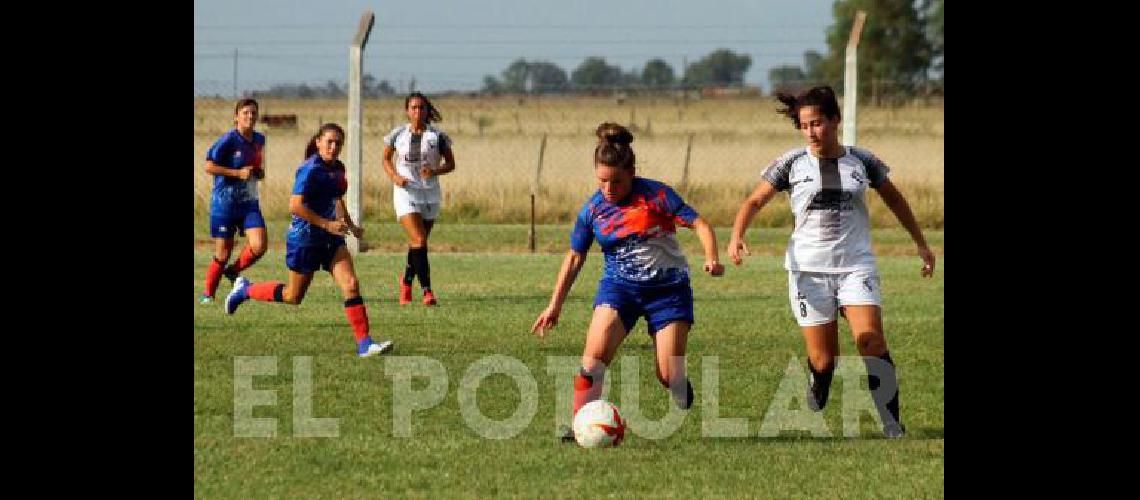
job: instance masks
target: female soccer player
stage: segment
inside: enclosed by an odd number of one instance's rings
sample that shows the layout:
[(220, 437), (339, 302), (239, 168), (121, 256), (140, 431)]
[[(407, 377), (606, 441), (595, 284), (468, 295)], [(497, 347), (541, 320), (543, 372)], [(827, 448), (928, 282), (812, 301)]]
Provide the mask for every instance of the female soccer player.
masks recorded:
[(289, 284), (273, 281), (254, 284), (239, 276), (224, 305), (227, 314), (233, 314), (241, 303), (250, 298), (258, 301), (300, 304), (311, 282), (314, 272), (320, 269), (328, 270), (342, 291), (346, 316), (353, 329), (359, 357), (368, 357), (385, 352), (392, 347), (392, 340), (375, 343), (370, 336), (367, 312), (361, 295), (351, 256), (345, 245), (344, 235), (350, 232), (360, 239), (364, 230), (353, 223), (344, 204), (343, 196), (347, 188), (344, 166), (337, 158), (343, 146), (344, 132), (340, 126), (329, 122), (323, 125), (307, 146), (304, 163), (297, 170), (290, 206), (292, 220), (286, 239), (286, 263), (289, 270)]
[[(839, 349), (837, 314), (844, 315), (852, 328), (858, 353), (866, 360), (873, 397), (888, 437), (902, 437), (906, 431), (899, 419), (898, 390), (897, 379), (882, 327), (880, 280), (871, 247), (869, 217), (864, 195), (868, 187), (876, 189), (886, 204), (910, 234), (924, 263), (920, 273), (924, 278), (933, 274), (935, 259), (904, 197), (888, 179), (889, 168), (868, 150), (841, 146), (838, 139), (840, 116), (839, 104), (831, 87), (815, 87), (797, 96), (780, 93), (777, 97), (787, 108), (779, 111), (791, 119), (809, 145), (786, 152), (763, 171), (761, 181), (737, 212), (728, 251), (735, 265), (741, 265), (741, 254), (749, 254), (743, 235), (754, 215), (780, 191), (788, 190), (796, 224), (786, 251), (785, 266), (789, 273), (789, 299), (805, 340), (811, 377), (807, 400), (812, 409), (820, 412), (826, 403)], [(886, 384), (887, 390), (876, 391), (880, 384)]]
[[(258, 118), (258, 103), (252, 99), (241, 99), (235, 106), (236, 127), (222, 136), (207, 152), (206, 173), (214, 176), (210, 210), (210, 232), (215, 241), (215, 255), (207, 270), (204, 294), (199, 302), (206, 304), (213, 302), (220, 279), (223, 275), (233, 281), (241, 271), (253, 265), (265, 252), (267, 243), (265, 223), (258, 202), (257, 182), (265, 177), (262, 162), (265, 136), (253, 130)], [(248, 237), (247, 244), (234, 264), (226, 266), (234, 246), (235, 231)]]
[[(410, 123), (393, 129), (384, 139), (383, 166), (394, 186), (393, 201), (397, 219), (410, 239), (406, 267), (400, 283), (399, 304), (404, 305), (412, 302), (412, 285), (414, 277), (418, 277), (423, 293), (423, 304), (430, 306), (438, 304), (431, 285), (427, 239), (440, 212), (441, 194), (438, 176), (455, 171), (455, 162), (451, 141), (447, 134), (430, 124), (442, 120), (440, 113), (422, 93), (414, 92), (405, 98), (405, 109)], [(393, 163), (393, 153), (397, 153), (397, 160)]]
[[(688, 334), (694, 319), (688, 264), (675, 236), (676, 224), (695, 230), (703, 247), (705, 259), (704, 270), (713, 276), (723, 275), (724, 267), (718, 260), (715, 234), (707, 222), (670, 187), (660, 182), (635, 176), (635, 155), (630, 146), (634, 136), (624, 127), (607, 121), (597, 128), (598, 143), (594, 153), (595, 173), (599, 188), (580, 210), (570, 240), (570, 249), (563, 261), (549, 305), (538, 317), (531, 330), (541, 336), (557, 324), (565, 298), (582, 266), (591, 243), (596, 239), (605, 256), (604, 274), (598, 285), (591, 323), (588, 329), (579, 372), (575, 377), (573, 407), (575, 415), (585, 403), (600, 398), (605, 370), (612, 360), (617, 348), (640, 316), (645, 316), (656, 351), (656, 374), (660, 383), (669, 389), (677, 407), (687, 409), (692, 405), (693, 391), (685, 372), (684, 358)], [(568, 434), (562, 440), (574, 439)]]

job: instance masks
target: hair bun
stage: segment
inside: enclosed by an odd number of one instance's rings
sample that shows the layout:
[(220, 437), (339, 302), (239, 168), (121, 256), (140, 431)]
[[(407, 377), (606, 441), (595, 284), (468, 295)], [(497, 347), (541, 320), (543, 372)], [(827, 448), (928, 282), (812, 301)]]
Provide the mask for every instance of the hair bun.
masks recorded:
[(630, 131), (624, 127), (616, 123), (610, 122), (605, 122), (598, 126), (596, 130), (596, 134), (599, 140), (599, 144), (604, 143), (628, 145), (633, 142), (634, 137)]

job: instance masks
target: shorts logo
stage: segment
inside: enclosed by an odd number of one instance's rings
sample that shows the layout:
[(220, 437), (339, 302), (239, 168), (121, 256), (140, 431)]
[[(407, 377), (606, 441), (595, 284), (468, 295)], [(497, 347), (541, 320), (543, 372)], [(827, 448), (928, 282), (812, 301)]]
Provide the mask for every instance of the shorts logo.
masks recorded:
[(225, 232), (227, 229), (227, 227), (223, 225), (218, 227), (218, 231), (221, 232)]
[(864, 287), (867, 292), (872, 292), (873, 290), (870, 278), (864, 278), (862, 282)]

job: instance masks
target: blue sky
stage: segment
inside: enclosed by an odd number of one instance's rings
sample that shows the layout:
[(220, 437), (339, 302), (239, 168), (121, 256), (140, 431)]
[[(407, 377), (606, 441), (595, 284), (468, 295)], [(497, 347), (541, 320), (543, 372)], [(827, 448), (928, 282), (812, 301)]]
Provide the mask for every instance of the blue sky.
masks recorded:
[(414, 76), (417, 89), (432, 92), (444, 90), (478, 90), (485, 74), (498, 77), (501, 70), (518, 57), (554, 62), (570, 74), (587, 56), (599, 56), (627, 71), (640, 70), (649, 59), (659, 56), (671, 65), (679, 77), (684, 59), (691, 63), (720, 47), (752, 56), (753, 64), (745, 76), (746, 83), (768, 89), (768, 69), (785, 64), (801, 65), (804, 50), (826, 52), (825, 29), (832, 24), (831, 0), (565, 0), (514, 0), (488, 1), (438, 0), (390, 3), (350, 0), (194, 0), (194, 92), (229, 94), (233, 89), (235, 48), (237, 52), (237, 81), (240, 90), (264, 89), (277, 82), (321, 84), (331, 79), (342, 83), (347, 79), (348, 44), (364, 11), (371, 9), (377, 17), (365, 55), (364, 71), (392, 83), (401, 93)]

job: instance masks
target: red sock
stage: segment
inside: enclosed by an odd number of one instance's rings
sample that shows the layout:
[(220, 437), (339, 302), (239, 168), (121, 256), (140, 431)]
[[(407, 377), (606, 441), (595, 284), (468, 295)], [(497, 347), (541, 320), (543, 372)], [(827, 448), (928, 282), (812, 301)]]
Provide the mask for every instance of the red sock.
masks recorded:
[(604, 370), (596, 370), (596, 374), (592, 376), (585, 371), (585, 369), (580, 369), (579, 373), (575, 377), (574, 382), (573, 411), (572, 415), (576, 415), (580, 408), (589, 402), (594, 400), (599, 399), (603, 384)]
[(358, 344), (369, 336), (369, 323), (365, 306), (361, 297), (356, 298), (345, 301), (345, 313), (353, 329), (355, 340)]
[(253, 284), (248, 288), (247, 293), (249, 297), (255, 300), (269, 302), (283, 302), (283, 298), (282, 293), (285, 285), (281, 282), (273, 281), (259, 283)]
[(258, 259), (258, 257), (254, 256), (249, 246), (244, 248), (236, 262), (226, 270), (235, 273), (239, 273), (243, 270), (248, 268), (254, 264)]
[(224, 267), (224, 263), (220, 262), (216, 259), (213, 259), (208, 268), (206, 275), (205, 286), (206, 296), (213, 297), (215, 294), (222, 276)]

